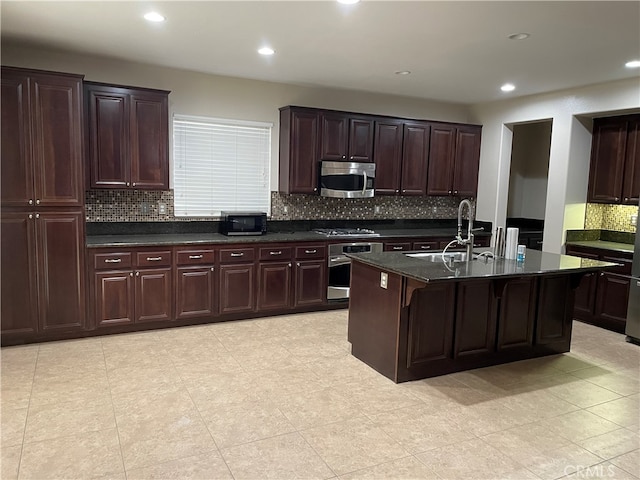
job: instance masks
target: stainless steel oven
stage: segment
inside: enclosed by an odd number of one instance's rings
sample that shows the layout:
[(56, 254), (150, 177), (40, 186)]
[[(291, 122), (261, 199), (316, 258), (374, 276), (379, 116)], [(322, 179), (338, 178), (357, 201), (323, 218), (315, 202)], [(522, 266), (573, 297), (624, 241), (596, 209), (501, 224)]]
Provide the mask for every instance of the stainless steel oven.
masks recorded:
[(332, 302), (343, 301), (347, 301), (349, 296), (351, 261), (345, 254), (350, 253), (372, 252), (376, 253), (384, 251), (382, 242), (354, 242), (352, 243), (346, 243), (330, 244), (328, 247), (328, 280), (327, 299)]

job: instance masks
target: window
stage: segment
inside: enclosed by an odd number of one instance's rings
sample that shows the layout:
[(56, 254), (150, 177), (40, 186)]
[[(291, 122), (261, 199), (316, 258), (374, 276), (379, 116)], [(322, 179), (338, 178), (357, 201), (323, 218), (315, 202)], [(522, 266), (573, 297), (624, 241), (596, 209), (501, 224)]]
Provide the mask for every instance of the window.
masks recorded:
[(271, 124), (252, 122), (174, 115), (173, 122), (174, 162), (174, 207), (176, 216), (199, 217), (219, 217), (221, 211), (229, 210), (242, 211), (270, 211), (269, 175), (271, 144)]

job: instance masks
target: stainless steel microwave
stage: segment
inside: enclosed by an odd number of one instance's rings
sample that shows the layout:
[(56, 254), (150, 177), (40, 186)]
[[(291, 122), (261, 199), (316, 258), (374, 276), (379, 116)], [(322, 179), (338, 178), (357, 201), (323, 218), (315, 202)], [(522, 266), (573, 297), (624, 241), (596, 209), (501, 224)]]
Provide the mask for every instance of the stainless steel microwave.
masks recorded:
[(335, 161), (322, 161), (320, 167), (320, 195), (325, 197), (346, 198), (368, 198), (374, 196), (375, 164), (371, 163), (345, 162)]
[(220, 229), (221, 233), (230, 236), (259, 235), (267, 234), (267, 214), (263, 212), (221, 212), (221, 222)]

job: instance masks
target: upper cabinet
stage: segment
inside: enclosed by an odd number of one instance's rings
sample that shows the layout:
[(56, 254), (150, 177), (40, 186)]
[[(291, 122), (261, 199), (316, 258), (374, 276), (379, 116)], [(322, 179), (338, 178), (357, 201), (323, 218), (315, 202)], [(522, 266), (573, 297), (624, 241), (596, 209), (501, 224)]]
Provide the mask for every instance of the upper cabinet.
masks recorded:
[(320, 114), (316, 110), (292, 107), (285, 107), (280, 109), (280, 130), (279, 153), (280, 157), (279, 174), (279, 191), (283, 193), (299, 193), (312, 194), (318, 192), (318, 183), (317, 179), (318, 171), (319, 131)]
[(97, 188), (169, 189), (168, 130), (168, 91), (123, 87), (86, 82), (84, 86), (85, 98), (86, 130), (90, 188)]
[(481, 126), (471, 125), (435, 123), (426, 121), (289, 106), (280, 109), (280, 139), (279, 192), (288, 194), (295, 193), (317, 194), (319, 165), (321, 161), (374, 162), (376, 167), (375, 186), (375, 195), (440, 195), (475, 196), (477, 189), (481, 134)]
[(640, 115), (625, 116), (594, 119), (588, 197), (588, 201), (594, 203), (607, 203), (638, 204), (640, 191)]
[(374, 120), (363, 116), (356, 116), (339, 112), (325, 112), (321, 114), (320, 151), (320, 160), (362, 162), (369, 162), (373, 161)]
[(431, 136), (429, 152), (429, 165), (427, 189), (427, 195), (450, 195), (475, 197), (477, 192), (478, 173), (480, 152), (481, 126), (467, 125), (431, 124)]
[(82, 130), (81, 89), (82, 76), (3, 67), (1, 78), (2, 91), (1, 96), (2, 125), (1, 142), (1, 198), (3, 207), (56, 206), (82, 206), (84, 202), (82, 155)]

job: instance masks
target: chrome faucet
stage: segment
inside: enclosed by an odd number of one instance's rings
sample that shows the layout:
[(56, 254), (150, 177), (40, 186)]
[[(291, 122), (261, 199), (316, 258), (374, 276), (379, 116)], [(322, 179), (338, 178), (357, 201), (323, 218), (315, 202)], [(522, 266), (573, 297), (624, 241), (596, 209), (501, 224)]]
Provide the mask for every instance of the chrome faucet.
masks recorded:
[[(466, 257), (467, 261), (471, 261), (474, 241), (473, 242), (474, 236), (472, 232), (473, 228), (473, 208), (471, 202), (467, 199), (463, 199), (460, 203), (458, 209), (458, 229), (456, 238), (458, 245), (466, 245)], [(466, 205), (468, 210), (468, 230), (466, 239), (462, 239), (462, 213), (464, 205)]]

